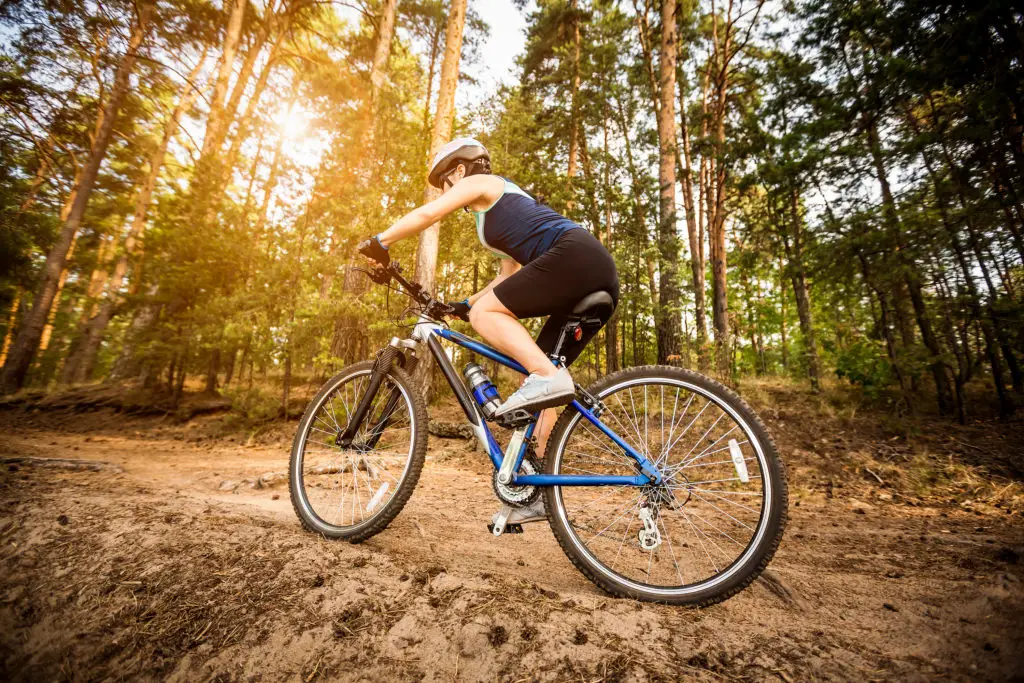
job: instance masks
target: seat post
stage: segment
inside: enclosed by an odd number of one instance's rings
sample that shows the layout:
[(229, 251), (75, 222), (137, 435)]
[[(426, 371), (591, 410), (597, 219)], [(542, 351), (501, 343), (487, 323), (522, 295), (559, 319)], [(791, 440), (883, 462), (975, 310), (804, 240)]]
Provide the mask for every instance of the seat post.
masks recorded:
[(550, 355), (557, 359), (562, 360), (561, 350), (565, 339), (571, 328), (575, 326), (577, 322), (571, 319), (562, 327), (559, 336), (554, 348)]
[(559, 334), (559, 336), (554, 348), (550, 355), (560, 360), (562, 359), (561, 349), (566, 339), (566, 336), (574, 331), (581, 321), (577, 316), (571, 316), (567, 322), (563, 326)]

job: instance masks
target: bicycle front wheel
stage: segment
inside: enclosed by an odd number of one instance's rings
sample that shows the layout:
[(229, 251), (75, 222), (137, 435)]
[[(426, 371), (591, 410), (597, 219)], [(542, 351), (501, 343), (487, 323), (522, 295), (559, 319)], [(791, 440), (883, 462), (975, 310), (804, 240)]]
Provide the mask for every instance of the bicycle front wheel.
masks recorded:
[(349, 447), (339, 445), (340, 438), (369, 384), (374, 362), (366, 361), (349, 366), (325, 383), (302, 417), (293, 444), (289, 469), (289, 485), (293, 507), (306, 529), (333, 538), (343, 538), (352, 542), (362, 541), (382, 531), (403, 508), (419, 479), (427, 446), (427, 414), (424, 401), (410, 377), (399, 367), (393, 367), (384, 378)]
[[(787, 513), (787, 492), (784, 467), (766, 427), (740, 397), (718, 382), (691, 371), (662, 365), (628, 369), (603, 378), (588, 390), (605, 405), (599, 419), (657, 467), (665, 480), (658, 486), (549, 487), (545, 492), (550, 524), (559, 543), (573, 564), (597, 585), (614, 595), (656, 602), (707, 605), (724, 600), (749, 585), (767, 565), (781, 540)], [(563, 412), (548, 441), (545, 470), (549, 474), (637, 475), (640, 466), (595, 426), (572, 408)]]

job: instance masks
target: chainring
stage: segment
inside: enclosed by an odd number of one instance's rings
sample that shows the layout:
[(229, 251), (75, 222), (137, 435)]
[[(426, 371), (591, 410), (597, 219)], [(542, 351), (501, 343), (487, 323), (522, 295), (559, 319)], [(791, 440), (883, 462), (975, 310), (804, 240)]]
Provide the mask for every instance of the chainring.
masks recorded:
[[(492, 476), (492, 487), (497, 497), (504, 503), (512, 507), (526, 507), (531, 505), (539, 499), (541, 491), (540, 487), (534, 486), (514, 486), (502, 484), (497, 479), (498, 473), (496, 469)], [(520, 474), (536, 474), (540, 472), (541, 468), (535, 456), (532, 440), (519, 470)]]

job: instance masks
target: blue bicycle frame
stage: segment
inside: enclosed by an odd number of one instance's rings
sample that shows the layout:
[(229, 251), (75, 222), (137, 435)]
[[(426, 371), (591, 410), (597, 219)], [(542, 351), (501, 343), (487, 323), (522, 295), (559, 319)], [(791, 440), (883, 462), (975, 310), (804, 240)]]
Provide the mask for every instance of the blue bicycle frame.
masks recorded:
[[(495, 468), (499, 469), (505, 456), (482, 416), (476, 400), (450, 362), (439, 340), (444, 339), (525, 375), (529, 372), (513, 359), (478, 341), (421, 317), (410, 340), (393, 339), (391, 345), (397, 348), (413, 348), (421, 342), (426, 344), (456, 396), (478, 440), (487, 452)], [(637, 464), (637, 475), (555, 475), (537, 474), (513, 476), (512, 484), (539, 486), (600, 486), (613, 485), (640, 486), (662, 483), (663, 477), (657, 467), (600, 420), (589, 408), (576, 399), (571, 404), (583, 417), (603, 433)], [(536, 426), (535, 421), (528, 426), (512, 472), (517, 473), (526, 454), (529, 441)]]

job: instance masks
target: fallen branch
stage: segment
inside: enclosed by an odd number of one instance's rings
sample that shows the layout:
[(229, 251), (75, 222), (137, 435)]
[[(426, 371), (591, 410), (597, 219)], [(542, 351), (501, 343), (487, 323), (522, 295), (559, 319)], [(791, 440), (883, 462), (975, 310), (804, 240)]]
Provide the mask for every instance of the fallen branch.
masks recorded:
[(78, 471), (105, 471), (120, 472), (124, 470), (118, 465), (101, 461), (94, 461), (78, 459), (46, 458), (22, 456), (18, 457), (8, 457), (0, 459), (3, 464), (21, 464), (39, 467), (50, 467)]
[(465, 424), (438, 421), (436, 420), (430, 420), (428, 426), (428, 432), (433, 435), (442, 438), (458, 438), (469, 439), (473, 437), (472, 429)]

